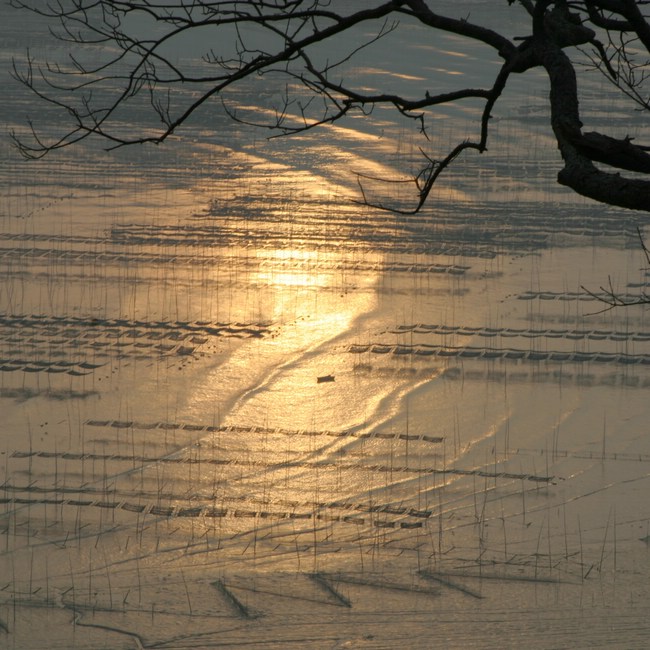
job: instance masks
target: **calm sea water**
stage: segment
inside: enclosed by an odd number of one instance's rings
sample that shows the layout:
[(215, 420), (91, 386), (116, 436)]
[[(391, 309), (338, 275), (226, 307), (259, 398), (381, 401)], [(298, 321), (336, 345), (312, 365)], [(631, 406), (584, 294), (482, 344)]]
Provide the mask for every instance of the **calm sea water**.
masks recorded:
[[(429, 141), (412, 124), (384, 109), (291, 138), (266, 140), (267, 132), (234, 124), (215, 107), (205, 109), (165, 144), (106, 151), (94, 141), (31, 162), (21, 160), (6, 137), (0, 145), (0, 447), (2, 451), (0, 632), (12, 647), (129, 647), (159, 643), (178, 648), (260, 643), (269, 647), (430, 647), (433, 634), (439, 647), (568, 647), (602, 644), (641, 648), (647, 633), (647, 399), (650, 330), (643, 310), (607, 310), (587, 292), (607, 287), (636, 296), (646, 289), (645, 262), (636, 237), (648, 218), (585, 201), (554, 183), (560, 160), (548, 125), (547, 86), (540, 72), (513, 81), (494, 112), (489, 152), (465, 156), (445, 175), (422, 214), (407, 217), (361, 205), (357, 173), (395, 180), (418, 172), (422, 153), (437, 157), (475, 131), (480, 107), (470, 102), (442, 109), (429, 121)], [(487, 84), (498, 64), (490, 51), (412, 26), (389, 35), (344, 69), (349, 78), (376, 89), (396, 88), (405, 94)], [(46, 25), (3, 6), (0, 10), (0, 55), (4, 69), (29, 46), (35, 57), (66, 57), (65, 48), (45, 40)], [(616, 134), (640, 135), (643, 124), (636, 113), (622, 109), (597, 74), (581, 75), (585, 129), (611, 127)], [(0, 113), (8, 128), (23, 131), (29, 114), (48, 137), (62, 129), (61, 116), (45, 108), (6, 75)], [(224, 100), (245, 113), (258, 99), (266, 117), (284, 88), (269, 77), (230, 92)], [(501, 25), (519, 36), (523, 27), (488, 2), (450, 4), (448, 10)], [(401, 207), (414, 204), (411, 185), (366, 180), (366, 196)], [(150, 122), (141, 103), (121, 115), (119, 128), (134, 132)]]

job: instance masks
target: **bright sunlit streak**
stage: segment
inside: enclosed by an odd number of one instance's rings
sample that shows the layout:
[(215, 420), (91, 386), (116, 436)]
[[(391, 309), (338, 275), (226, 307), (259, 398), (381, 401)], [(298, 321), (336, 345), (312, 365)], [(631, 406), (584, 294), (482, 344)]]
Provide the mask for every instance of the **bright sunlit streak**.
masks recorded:
[(268, 284), (283, 287), (324, 287), (332, 283), (331, 273), (326, 273), (318, 270), (319, 262), (328, 257), (315, 251), (289, 250), (276, 250), (269, 253), (264, 251), (264, 258), (260, 264), (260, 269), (256, 276), (255, 280), (262, 284)]

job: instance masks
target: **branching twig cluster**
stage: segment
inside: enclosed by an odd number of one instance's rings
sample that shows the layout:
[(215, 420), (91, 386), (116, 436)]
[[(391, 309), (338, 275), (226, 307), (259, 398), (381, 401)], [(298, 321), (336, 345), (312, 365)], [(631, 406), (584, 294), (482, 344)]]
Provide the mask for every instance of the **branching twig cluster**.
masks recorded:
[[(598, 293), (583, 286), (580, 288), (596, 300), (604, 304), (604, 308), (594, 313), (599, 314), (615, 308), (622, 307), (640, 306), (650, 304), (650, 295), (643, 291), (639, 296), (632, 298), (624, 297), (614, 288), (611, 276), (608, 276), (608, 282), (607, 287), (601, 285)], [(647, 246), (640, 228), (636, 228), (641, 248), (645, 257), (647, 266), (646, 270), (650, 270), (650, 251)]]
[[(507, 0), (510, 5), (526, 12), (530, 21), (530, 34), (513, 40), (485, 26), (439, 13), (426, 0), (379, 0), (363, 7), (340, 0), (48, 0), (10, 0), (12, 6), (38, 14), (54, 22), (53, 33), (70, 48), (67, 60), (38, 64), (30, 55), (20, 64), (14, 62), (14, 75), (41, 100), (63, 115), (69, 128), (51, 141), (31, 122), (29, 138), (13, 134), (19, 150), (26, 158), (37, 158), (95, 135), (105, 140), (109, 148), (165, 141), (207, 103), (218, 98), (227, 115), (238, 122), (263, 126), (280, 135), (294, 134), (339, 121), (356, 111), (369, 117), (376, 106), (387, 105), (417, 124), (419, 131), (428, 139), (427, 120), (439, 106), (471, 99), (483, 103), (475, 137), (461, 140), (440, 156), (423, 152), (423, 166), (411, 179), (417, 199), (408, 214), (421, 210), (439, 177), (466, 151), (486, 151), (492, 113), (511, 76), (542, 66), (550, 79), (551, 123), (565, 164), (557, 179), (577, 192), (600, 201), (633, 209), (650, 210), (650, 182), (601, 170), (593, 162), (624, 170), (645, 173), (650, 169), (649, 147), (598, 133), (582, 133), (574, 62), (570, 57), (571, 47), (587, 48), (591, 64), (609, 77), (638, 107), (648, 110), (647, 78), (650, 47), (650, 29), (644, 0)], [(491, 81), (481, 88), (464, 87), (448, 92), (431, 93), (423, 87), (418, 96), (409, 97), (393, 92), (372, 92), (345, 79), (342, 66), (396, 30), (414, 22), (492, 48), (503, 62)], [(272, 107), (262, 107), (253, 118), (228, 97), (228, 91), (261, 77), (283, 78), (284, 91)], [(134, 134), (123, 122), (124, 111), (144, 98), (157, 122)], [(189, 63), (169, 53), (201, 34), (209, 34), (211, 46)], [(340, 36), (374, 29), (374, 35), (341, 51)], [(88, 47), (102, 52), (100, 63), (90, 64), (83, 54)], [(363, 202), (387, 210), (395, 207), (372, 203), (362, 188), (363, 175), (359, 175)], [(326, 57), (322, 48), (331, 43)]]

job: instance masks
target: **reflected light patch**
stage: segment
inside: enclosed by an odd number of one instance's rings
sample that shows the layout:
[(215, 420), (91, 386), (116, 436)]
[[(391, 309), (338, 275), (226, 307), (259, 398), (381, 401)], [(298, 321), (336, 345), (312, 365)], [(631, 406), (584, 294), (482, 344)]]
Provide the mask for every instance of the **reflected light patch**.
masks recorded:
[(432, 68), (433, 71), (448, 75), (457, 76), (461, 76), (465, 74), (464, 72), (460, 71), (455, 71), (443, 68)]
[(331, 256), (326, 253), (307, 250), (291, 250), (276, 250), (271, 252), (259, 251), (264, 254), (264, 258), (260, 265), (260, 269), (255, 278), (259, 283), (278, 286), (297, 287), (321, 287), (331, 285), (331, 275), (318, 271), (315, 267)]
[(439, 50), (438, 49), (439, 53), (449, 56), (451, 56), (461, 58), (466, 58), (469, 56), (466, 53), (452, 50)]
[(426, 77), (407, 74), (379, 68), (357, 68), (356, 71), (358, 74), (373, 75), (378, 75), (389, 76), (393, 79), (398, 79), (410, 81), (427, 81)]

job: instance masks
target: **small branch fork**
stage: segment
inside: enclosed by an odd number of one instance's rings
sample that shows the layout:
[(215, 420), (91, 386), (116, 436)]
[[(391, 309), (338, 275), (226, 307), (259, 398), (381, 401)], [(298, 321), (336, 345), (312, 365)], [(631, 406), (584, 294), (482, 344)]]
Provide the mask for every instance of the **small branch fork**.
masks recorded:
[[(575, 67), (565, 49), (575, 46), (587, 54), (589, 66), (601, 72), (642, 111), (650, 109), (650, 100), (645, 88), (650, 68), (650, 26), (645, 12), (647, 0), (508, 0), (509, 4), (526, 12), (531, 22), (531, 34), (514, 41), (482, 25), (436, 13), (426, 0), (389, 0), (364, 9), (343, 2), (338, 12), (329, 0), (47, 0), (9, 0), (12, 6), (38, 14), (58, 24), (54, 36), (71, 47), (67, 60), (39, 65), (28, 52), (25, 62), (13, 64), (13, 75), (68, 122), (68, 130), (50, 140), (29, 120), (28, 135), (13, 133), (14, 142), (25, 158), (38, 158), (96, 135), (108, 143), (108, 149), (134, 144), (163, 143), (209, 101), (218, 97), (226, 114), (235, 121), (271, 129), (276, 135), (291, 135), (338, 122), (355, 111), (369, 117), (376, 106), (386, 105), (417, 124), (418, 131), (428, 140), (427, 120), (437, 106), (470, 100), (484, 102), (475, 137), (458, 142), (440, 157), (421, 150), (424, 164), (411, 179), (371, 179), (413, 184), (417, 198), (412, 208), (404, 209), (371, 200), (362, 182), (372, 177), (358, 173), (362, 204), (406, 214), (418, 213), (428, 200), (437, 180), (466, 152), (487, 150), (491, 115), (512, 74), (519, 74), (543, 66), (550, 80), (551, 124), (565, 163), (557, 181), (592, 199), (633, 209), (650, 211), (650, 180), (603, 171), (593, 163), (641, 174), (650, 173), (650, 147), (604, 134), (582, 132)], [(419, 24), (492, 48), (503, 61), (490, 84), (483, 88), (465, 88), (433, 94), (423, 88), (420, 96), (408, 97), (392, 92), (372, 92), (352, 85), (342, 77), (342, 66), (401, 27), (400, 21)], [(251, 117), (228, 99), (228, 90), (265, 76), (284, 77), (284, 91), (267, 122)], [(188, 66), (169, 57), (170, 49), (198, 32), (214, 34), (212, 41), (223, 44)], [(158, 123), (133, 134), (120, 117), (142, 96), (147, 102)], [(324, 59), (321, 46), (360, 27), (375, 34), (334, 57), (339, 45)], [(100, 48), (104, 59), (91, 66), (83, 56), (87, 48)], [(251, 27), (265, 39), (249, 37)], [(260, 108), (257, 115), (268, 115), (270, 111)]]
[[(637, 306), (650, 304), (650, 296), (643, 292), (640, 296), (630, 299), (623, 297), (614, 289), (611, 277), (608, 277), (608, 287), (600, 286), (600, 292), (598, 293), (581, 286), (581, 289), (596, 300), (604, 304), (605, 308), (593, 313), (596, 314), (603, 313), (615, 308)], [(650, 252), (645, 241), (640, 228), (637, 226), (637, 234), (639, 239), (640, 245), (645, 257), (647, 266), (646, 270), (650, 269)]]

